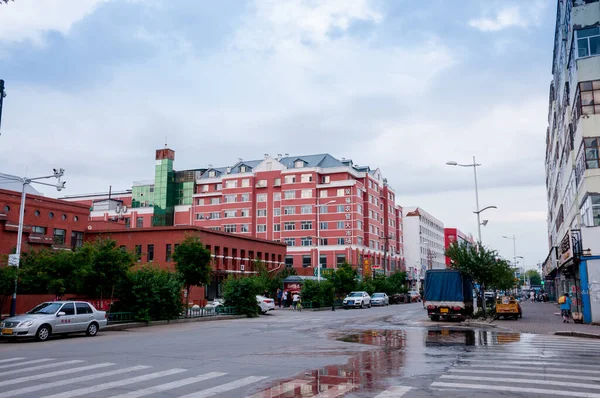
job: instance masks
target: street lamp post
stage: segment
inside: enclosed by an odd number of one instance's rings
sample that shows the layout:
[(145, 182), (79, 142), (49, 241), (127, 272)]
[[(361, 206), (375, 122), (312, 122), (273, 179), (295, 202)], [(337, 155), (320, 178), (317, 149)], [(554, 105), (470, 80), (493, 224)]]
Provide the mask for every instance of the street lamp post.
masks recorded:
[(516, 267), (517, 258), (516, 251), (516, 238), (514, 234), (512, 237), (512, 238), (507, 236), (503, 236), (504, 240), (505, 239), (513, 240), (513, 256), (515, 267)]
[(474, 155), (472, 164), (460, 164), (455, 161), (449, 161), (445, 164), (452, 166), (469, 167), (473, 167), (474, 175), (475, 190), (476, 204), (476, 209), (474, 213), (477, 215), (478, 240), (480, 244), (482, 240), (481, 235), (481, 226), (482, 224), (480, 218), (480, 213), (489, 208), (498, 208), (495, 206), (489, 206), (485, 208), (480, 210), (479, 205), (478, 185), (477, 174), (476, 170), (478, 166), (482, 165), (477, 163)]
[(316, 218), (317, 222), (317, 227), (316, 231), (317, 239), (317, 246), (316, 244), (317, 252), (317, 281), (320, 282), (321, 278), (321, 274), (320, 251), (320, 217), (321, 207), (319, 206), (324, 206), (335, 203), (335, 200), (332, 200), (322, 205), (319, 204), (319, 198), (317, 198), (317, 204), (315, 205), (317, 210)]
[[(16, 250), (14, 255), (16, 259), (13, 265), (17, 268), (17, 274), (20, 264), (20, 256), (21, 252), (23, 228), (26, 196), (26, 186), (32, 183), (54, 187), (59, 191), (65, 188), (66, 181), (61, 182), (61, 178), (64, 174), (64, 169), (54, 169), (54, 174), (52, 175), (33, 178), (21, 177), (0, 173), (0, 177), (11, 180), (21, 182), (21, 199), (19, 217), (18, 232)], [(18, 282), (18, 275), (15, 275), (14, 290), (11, 300), (10, 313), (11, 318), (16, 315), (16, 306)], [(58, 184), (52, 184), (41, 182), (38, 180), (47, 179), (50, 178), (58, 178)]]

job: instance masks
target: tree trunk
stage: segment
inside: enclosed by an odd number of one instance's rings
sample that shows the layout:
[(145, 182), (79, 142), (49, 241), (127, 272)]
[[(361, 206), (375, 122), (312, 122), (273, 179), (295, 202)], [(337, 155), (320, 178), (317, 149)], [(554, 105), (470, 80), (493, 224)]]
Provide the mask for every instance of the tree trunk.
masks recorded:
[(483, 285), (481, 285), (480, 289), (480, 293), (482, 301), (482, 310), (484, 318), (485, 318), (486, 314), (486, 307), (485, 290), (485, 286)]

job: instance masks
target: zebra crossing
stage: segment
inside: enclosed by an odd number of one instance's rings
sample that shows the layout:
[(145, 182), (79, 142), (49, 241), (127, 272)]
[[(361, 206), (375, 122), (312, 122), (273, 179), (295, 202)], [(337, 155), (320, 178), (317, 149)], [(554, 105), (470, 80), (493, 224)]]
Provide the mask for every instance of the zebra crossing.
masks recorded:
[(504, 345), (474, 346), (464, 354), (443, 374), (438, 377), (429, 387), (435, 391), (452, 391), (469, 396), (478, 393), (496, 393), (503, 396), (507, 394), (600, 398), (600, 341), (539, 335), (522, 335), (521, 341)]
[[(266, 380), (267, 376), (252, 376), (237, 378), (225, 372), (212, 372), (201, 374), (195, 374), (190, 369), (178, 368), (159, 370), (147, 365), (121, 366), (112, 362), (92, 363), (82, 360), (71, 360), (63, 361), (52, 358), (30, 359), (19, 357), (0, 359), (0, 398), (17, 397), (69, 398), (86, 396), (88, 397), (133, 398), (151, 396), (158, 397), (163, 392), (165, 396), (185, 398), (206, 398), (227, 393), (237, 396), (243, 395), (241, 389)], [(209, 382), (217, 380), (220, 384), (203, 386), (202, 382)], [(193, 390), (183, 388), (194, 386)]]

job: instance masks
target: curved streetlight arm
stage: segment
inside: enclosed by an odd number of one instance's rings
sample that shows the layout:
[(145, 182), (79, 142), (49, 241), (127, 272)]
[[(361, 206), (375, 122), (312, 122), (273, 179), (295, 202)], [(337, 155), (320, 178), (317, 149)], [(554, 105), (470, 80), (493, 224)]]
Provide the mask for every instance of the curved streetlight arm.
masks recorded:
[(478, 211), (474, 211), (473, 213), (475, 214), (479, 214), (484, 211), (488, 209), (497, 209), (497, 206), (488, 206)]

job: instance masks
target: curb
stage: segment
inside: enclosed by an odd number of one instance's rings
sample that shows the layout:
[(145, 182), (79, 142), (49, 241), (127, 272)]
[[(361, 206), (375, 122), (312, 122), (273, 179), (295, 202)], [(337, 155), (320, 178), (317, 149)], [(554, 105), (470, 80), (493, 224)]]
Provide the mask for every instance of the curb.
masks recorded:
[(578, 337), (585, 338), (600, 339), (600, 334), (588, 333), (583, 332), (567, 331), (557, 331), (553, 333), (555, 334), (553, 335), (560, 336)]
[(202, 322), (222, 320), (238, 319), (247, 318), (247, 315), (222, 315), (224, 316), (206, 317), (190, 318), (186, 318), (170, 320), (164, 320), (148, 322), (134, 322), (118, 324), (114, 324), (108, 325), (101, 330), (103, 331), (117, 331), (126, 330), (134, 328), (139, 328), (163, 325), (174, 324), (197, 322)]

